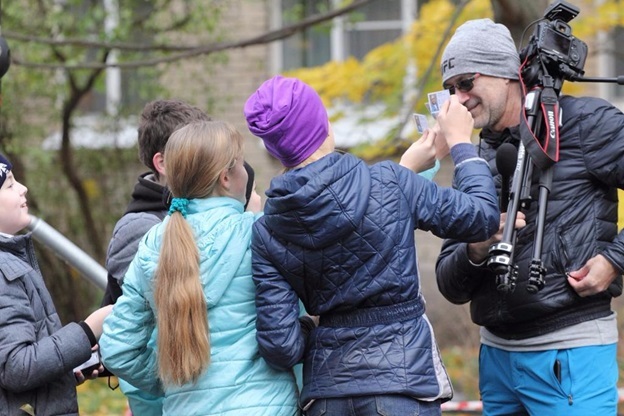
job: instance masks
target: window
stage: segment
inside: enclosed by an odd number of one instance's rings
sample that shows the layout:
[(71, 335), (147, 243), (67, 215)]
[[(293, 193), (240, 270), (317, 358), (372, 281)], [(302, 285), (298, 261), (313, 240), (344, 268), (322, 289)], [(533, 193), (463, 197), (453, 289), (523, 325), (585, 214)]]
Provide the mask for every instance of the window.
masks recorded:
[[(624, 26), (618, 26), (608, 32), (599, 32), (596, 38), (588, 42), (590, 53), (593, 51), (597, 52), (597, 59), (594, 67), (586, 68), (586, 76), (590, 77), (594, 75), (611, 78), (619, 76), (624, 76), (624, 54), (622, 51), (621, 46), (624, 41)], [(621, 109), (624, 109), (624, 86), (613, 83), (600, 82), (595, 84), (599, 96), (608, 100)], [(624, 6), (624, 1), (619, 0), (618, 4), (620, 10)], [(594, 1), (596, 6), (602, 5), (602, 1)]]
[[(608, 33), (604, 32), (600, 33), (597, 38), (597, 43), (588, 45), (590, 49), (595, 48), (598, 52), (598, 59), (595, 69), (585, 67), (585, 76), (592, 76), (592, 72), (602, 77), (606, 77), (610, 78), (624, 75), (624, 54), (622, 54), (617, 46), (624, 42), (624, 27), (617, 27)], [(614, 83), (601, 82), (595, 84), (599, 95), (620, 108), (624, 108), (624, 87)]]
[[(326, 26), (324, 27), (307, 29), (303, 32), (290, 37), (284, 41), (282, 47), (283, 62), (282, 69), (288, 69), (320, 65), (331, 59), (330, 42), (330, 28)], [(316, 14), (321, 10), (327, 10), (329, 7), (330, 0), (281, 0), (281, 22), (280, 26), (284, 26)]]
[[(380, 45), (396, 39), (404, 32), (415, 17), (415, 11), (419, 2), (415, 0), (388, 0), (381, 2), (376, 2), (366, 5), (347, 16), (338, 17), (326, 26), (312, 28), (287, 39), (273, 49), (273, 73), (295, 68), (321, 65), (331, 60), (343, 60), (351, 56), (361, 59), (371, 50)], [(287, 25), (305, 18), (340, 6), (340, 0), (272, 0), (272, 26), (275, 28)]]
[[(154, 80), (154, 72), (151, 68), (128, 69), (110, 67), (105, 70), (104, 81), (104, 88), (100, 91), (92, 89), (81, 102), (81, 109), (88, 113), (104, 113), (108, 115), (117, 115), (119, 111), (125, 110), (126, 113), (135, 114), (140, 111), (144, 104), (145, 100), (141, 95), (141, 91)], [(117, 29), (119, 9), (116, 1), (104, 1), (105, 12), (107, 13), (104, 23), (105, 32)], [(133, 7), (133, 12), (138, 16), (144, 16), (153, 12), (154, 6), (148, 2), (137, 2)], [(132, 42), (150, 44), (151, 35), (140, 30), (133, 30)], [(107, 58), (109, 63), (117, 61), (116, 51), (112, 51)], [(92, 56), (92, 60), (96, 59), (95, 51), (88, 51)]]

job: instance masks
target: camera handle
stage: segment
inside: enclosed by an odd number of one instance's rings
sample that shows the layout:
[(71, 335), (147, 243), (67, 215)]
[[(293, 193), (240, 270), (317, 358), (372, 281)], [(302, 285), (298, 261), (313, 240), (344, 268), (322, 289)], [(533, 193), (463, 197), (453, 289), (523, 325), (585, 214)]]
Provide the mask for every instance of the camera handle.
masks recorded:
[(575, 75), (571, 75), (567, 77), (570, 81), (577, 82), (582, 82), (605, 83), (616, 83), (619, 85), (624, 85), (624, 75), (620, 75), (613, 77), (583, 77)]

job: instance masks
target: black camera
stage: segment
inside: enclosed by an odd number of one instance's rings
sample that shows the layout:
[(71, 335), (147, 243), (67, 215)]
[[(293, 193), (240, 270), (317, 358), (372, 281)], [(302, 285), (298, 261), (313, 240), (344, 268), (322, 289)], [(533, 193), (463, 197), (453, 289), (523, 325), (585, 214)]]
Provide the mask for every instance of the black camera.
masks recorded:
[(521, 61), (527, 61), (522, 71), (522, 77), (525, 85), (530, 86), (541, 83), (540, 74), (545, 72), (562, 83), (563, 79), (571, 79), (582, 76), (588, 50), (586, 43), (573, 36), (570, 27), (567, 23), (579, 14), (580, 9), (564, 1), (560, 1), (551, 5), (546, 11), (542, 20), (538, 23), (534, 33), (525, 49), (520, 53)]
[(85, 378), (87, 378), (97, 369), (102, 365), (99, 352), (100, 351), (96, 350), (92, 352), (91, 357), (85, 362), (78, 366), (73, 369), (74, 372), (81, 371)]

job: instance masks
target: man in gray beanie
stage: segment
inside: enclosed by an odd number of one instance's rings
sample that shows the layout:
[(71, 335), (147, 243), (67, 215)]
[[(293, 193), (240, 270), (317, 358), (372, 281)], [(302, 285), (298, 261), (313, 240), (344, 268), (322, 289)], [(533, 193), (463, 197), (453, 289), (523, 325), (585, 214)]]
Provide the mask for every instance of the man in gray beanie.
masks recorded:
[[(622, 273), (624, 269), (624, 234), (617, 229), (617, 189), (624, 189), (624, 115), (609, 103), (599, 98), (562, 96), (559, 100), (562, 116), (559, 132), (559, 161), (552, 166), (553, 182), (548, 196), (540, 261), (544, 267), (544, 287), (536, 292), (527, 290), (533, 258), (535, 226), (539, 208), (536, 201), (518, 211), (515, 222), (517, 237), (514, 241), (512, 262), (516, 267), (515, 286), (505, 291), (497, 289), (497, 276), (487, 265), (490, 246), (501, 241), (506, 217), (507, 200), (502, 201), (501, 229), (491, 239), (478, 243), (462, 243), (450, 239), (445, 241), (436, 265), (437, 284), (442, 294), (452, 303), (461, 304), (470, 302), (472, 320), (481, 327), (480, 388), (485, 415), (616, 415), (618, 402), (616, 349), (618, 337), (616, 316), (611, 307), (611, 299), (622, 294)], [(510, 143), (517, 148), (520, 142), (519, 126), (524, 120), (519, 55), (507, 28), (488, 19), (468, 21), (458, 28), (443, 53), (441, 68), (443, 83), (473, 115), (476, 129), (481, 127), (479, 153), (487, 160), (498, 185), (504, 180), (498, 169), (510, 170), (495, 163), (497, 150), (502, 143)], [(540, 169), (535, 165), (530, 199), (538, 201)]]
[(442, 77), (444, 87), (459, 95), (469, 92), (480, 77), (489, 78), (483, 82), (487, 87), (478, 95), (473, 95), (464, 104), (475, 118), (475, 128), (506, 126), (518, 124), (522, 104), (521, 91), (518, 81), (520, 62), (516, 47), (508, 29), (504, 26), (489, 19), (479, 19), (466, 22), (460, 26), (447, 45), (442, 58)]
[(445, 49), (442, 60), (443, 83), (455, 76), (470, 72), (477, 66), (482, 75), (518, 80), (518, 76), (520, 63), (517, 49), (508, 29), (503, 25), (495, 23), (489, 19), (480, 19), (467, 22), (459, 27)]

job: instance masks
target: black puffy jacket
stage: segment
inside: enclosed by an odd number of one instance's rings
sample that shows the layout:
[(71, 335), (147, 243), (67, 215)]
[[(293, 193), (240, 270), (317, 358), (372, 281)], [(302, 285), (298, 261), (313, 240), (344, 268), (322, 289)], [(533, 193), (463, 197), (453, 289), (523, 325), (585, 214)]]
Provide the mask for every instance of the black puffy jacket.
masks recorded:
[[(624, 234), (617, 231), (617, 188), (624, 189), (624, 114), (603, 99), (562, 97), (560, 101), (563, 115), (560, 136), (559, 161), (555, 164), (552, 188), (548, 199), (542, 253), (545, 269), (545, 288), (533, 295), (526, 290), (529, 267), (533, 254), (535, 226), (538, 205), (535, 201), (525, 210), (527, 226), (519, 231), (514, 249), (514, 260), (518, 267), (517, 288), (508, 295), (496, 290), (495, 275), (485, 266), (476, 267), (468, 261), (466, 244), (451, 240), (445, 241), (436, 265), (437, 280), (440, 291), (449, 301), (459, 304), (471, 301), (471, 320), (498, 336), (508, 339), (522, 339), (547, 333), (571, 325), (609, 315), (611, 298), (622, 293), (622, 277), (618, 276), (606, 292), (581, 299), (566, 280), (566, 272), (578, 269), (589, 259), (599, 254), (604, 255), (620, 273), (624, 270)], [(481, 156), (487, 160), (499, 184), (501, 179), (495, 167), (496, 150), (504, 140), (519, 145), (518, 129), (514, 128), (497, 137), (488, 137), (484, 133), (480, 148)], [(537, 181), (540, 171), (536, 167), (530, 194), (533, 201), (539, 200)]]

